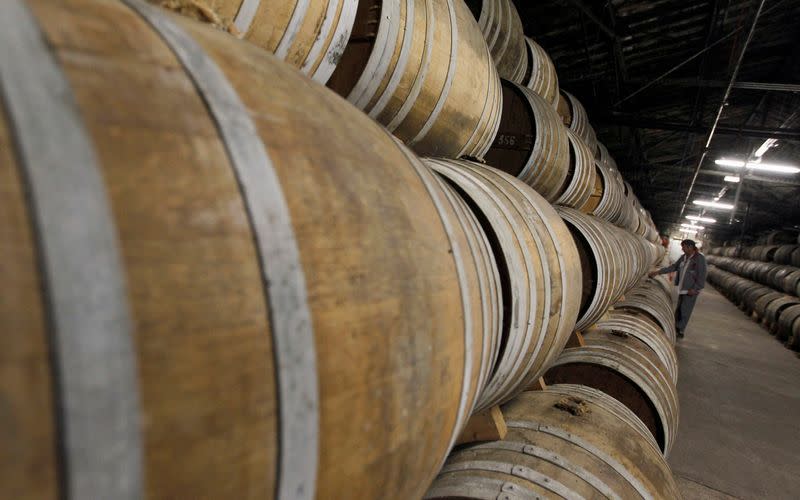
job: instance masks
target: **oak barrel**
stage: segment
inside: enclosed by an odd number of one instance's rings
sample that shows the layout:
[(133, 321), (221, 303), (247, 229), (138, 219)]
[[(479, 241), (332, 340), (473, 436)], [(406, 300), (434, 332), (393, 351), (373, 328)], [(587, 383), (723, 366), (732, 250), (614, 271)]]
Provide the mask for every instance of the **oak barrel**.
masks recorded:
[(573, 132), (567, 129), (567, 136), (569, 140), (569, 167), (568, 174), (561, 193), (554, 203), (575, 208), (580, 208), (587, 204), (595, 191), (597, 171), (592, 153), (584, 141)]
[(551, 205), (531, 188), (514, 177), (494, 169), (464, 160), (425, 159), (426, 163), (455, 187), (475, 213), (490, 241), (499, 269), (503, 294), (503, 328), (498, 359), (479, 404), (482, 408), (506, 401), (525, 389), (542, 374), (563, 348), (570, 336), (577, 317), (580, 298), (580, 271), (577, 251), (567, 228)]
[(355, 0), (216, 0), (207, 5), (200, 1), (180, 0), (148, 0), (153, 3), (200, 21), (210, 23), (273, 53), (279, 58), (296, 67), (317, 82), (325, 83), (331, 75), (340, 59), (351, 33), (359, 2)]
[(426, 495), (426, 499), (463, 498), (472, 499), (571, 498), (677, 499), (680, 495), (667, 462), (646, 427), (629, 409), (604, 393), (582, 385), (557, 384), (540, 391), (526, 392), (503, 407), (509, 432), (504, 440), (469, 446), (453, 453)]
[(478, 23), (487, 43), (493, 59), (501, 77), (505, 78), (518, 83), (522, 83), (528, 64), (528, 55), (522, 23), (516, 8), (512, 0), (465, 0)]
[(540, 96), (528, 88), (507, 80), (502, 80), (503, 98), (503, 111), (497, 135), (486, 156), (486, 161), (489, 165), (515, 176), (531, 186), (548, 201), (553, 202), (561, 195), (566, 185), (570, 167), (570, 144), (566, 129), (559, 121), (552, 107)]
[(361, 0), (350, 42), (327, 85), (383, 125), (418, 153), (455, 158), (466, 156), (482, 158), (494, 139), (500, 119), (502, 100), (499, 77), (477, 23), (462, 0)]
[(485, 237), (473, 217), (415, 156), (359, 111), (266, 52), (219, 31), (138, 1), (73, 0), (69, 2), (8, 0), (0, 8), (0, 86), (0, 251), (5, 287), (0, 305), (0, 324), (11, 325), (0, 338), (3, 370), (0, 385), (5, 425), (0, 428), (0, 498), (348, 498), (356, 488), (364, 498), (413, 498), (422, 496), (469, 415), (492, 356), (484, 347), (501, 303), (489, 299), (495, 277)]
[[(554, 109), (557, 109), (559, 97), (559, 91), (558, 76), (552, 61), (541, 46), (529, 37), (525, 37), (528, 57), (528, 65), (525, 74), (521, 83), (535, 92), (552, 105)], [(593, 148), (591, 153), (594, 154)]]
[(602, 391), (623, 403), (645, 423), (666, 457), (673, 444), (678, 427), (678, 407), (677, 390), (669, 369), (658, 355), (645, 343), (636, 337), (625, 333), (618, 334), (613, 330), (592, 329), (584, 336), (585, 346), (566, 348), (544, 377), (547, 384), (569, 383), (586, 385)]

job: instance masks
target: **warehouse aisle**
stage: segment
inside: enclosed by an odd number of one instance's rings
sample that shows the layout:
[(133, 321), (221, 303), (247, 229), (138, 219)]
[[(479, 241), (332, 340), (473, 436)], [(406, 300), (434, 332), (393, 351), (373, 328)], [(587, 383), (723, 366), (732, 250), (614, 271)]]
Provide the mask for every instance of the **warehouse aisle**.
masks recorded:
[(800, 490), (800, 360), (793, 351), (788, 350), (709, 285), (699, 300), (685, 338), (680, 341), (677, 348), (680, 371), (678, 387), (681, 410), (679, 433), (669, 461), (687, 500), (696, 499), (762, 498), (777, 499), (796, 499)]

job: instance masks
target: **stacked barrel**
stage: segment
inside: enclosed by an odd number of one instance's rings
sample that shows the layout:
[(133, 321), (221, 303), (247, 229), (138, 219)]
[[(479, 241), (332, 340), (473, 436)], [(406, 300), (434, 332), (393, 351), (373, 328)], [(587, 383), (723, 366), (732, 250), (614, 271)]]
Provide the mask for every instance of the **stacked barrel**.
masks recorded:
[[(571, 491), (674, 497), (674, 485), (663, 457), (673, 439), (678, 410), (666, 385), (677, 373), (666, 342), (672, 330), (659, 283), (643, 277), (663, 254), (652, 238), (655, 228), (596, 137), (578, 100), (559, 90), (555, 68), (542, 48), (524, 35), (513, 2), (447, 0), (220, 0), (208, 5), (198, 1), (11, 0), (0, 3), (0, 260), (7, 285), (0, 308), (2, 367), (0, 392), (5, 414), (0, 439), (13, 456), (0, 454), (0, 498), (243, 498), (422, 498), (473, 413), (503, 405), (519, 434), (498, 449), (541, 461), (526, 466), (537, 479), (552, 472)], [(575, 351), (565, 348), (577, 329), (586, 332), (587, 343), (611, 344), (630, 361), (618, 376), (634, 385), (616, 391), (579, 379), (534, 395), (525, 390), (554, 369), (567, 380)], [(574, 437), (568, 450), (543, 448), (538, 439), (567, 433)], [(465, 472), (450, 459), (442, 474)], [(446, 483), (475, 482), (459, 473)]]
[[(707, 259), (710, 264), (708, 278), (711, 283), (749, 315), (764, 326), (772, 334), (789, 348), (800, 351), (800, 299), (800, 246), (796, 244), (767, 244), (748, 247), (717, 247), (710, 250)], [(769, 235), (769, 239), (777, 239), (786, 232), (778, 232)]]

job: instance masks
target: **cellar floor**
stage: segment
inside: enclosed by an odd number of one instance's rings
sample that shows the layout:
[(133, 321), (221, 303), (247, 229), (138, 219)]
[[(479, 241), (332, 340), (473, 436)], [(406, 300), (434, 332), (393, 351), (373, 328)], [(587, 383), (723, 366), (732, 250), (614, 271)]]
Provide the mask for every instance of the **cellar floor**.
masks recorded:
[(669, 461), (686, 499), (797, 499), (800, 491), (800, 359), (714, 289), (708, 285), (698, 301), (684, 339), (678, 341), (680, 418), (680, 428)]

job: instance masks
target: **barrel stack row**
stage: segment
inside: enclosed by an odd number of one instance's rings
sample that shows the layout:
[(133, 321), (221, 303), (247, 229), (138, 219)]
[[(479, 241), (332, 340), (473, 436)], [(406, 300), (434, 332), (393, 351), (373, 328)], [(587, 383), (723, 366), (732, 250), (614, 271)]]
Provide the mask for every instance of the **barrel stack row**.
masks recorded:
[[(786, 293), (786, 289), (767, 286), (741, 276), (736, 265), (723, 268), (726, 260), (739, 260), (720, 257), (709, 256), (708, 261), (713, 264), (709, 266), (708, 280), (712, 284), (741, 309), (761, 324), (779, 340), (785, 343), (789, 348), (800, 351), (800, 315), (800, 301), (793, 287), (791, 294)], [(747, 261), (743, 261), (750, 264), (765, 264)], [(735, 271), (730, 273), (727, 269)], [(785, 284), (788, 277), (783, 280)], [(719, 261), (723, 261), (721, 266)]]
[(678, 427), (677, 361), (674, 349), (674, 323), (662, 328), (658, 319), (668, 317), (672, 309), (669, 286), (659, 278), (645, 281), (631, 292), (632, 297), (618, 303), (600, 322), (584, 332), (584, 344), (567, 348), (544, 377), (548, 384), (541, 390), (525, 392), (501, 407), (508, 431), (503, 440), (467, 445), (453, 451), (424, 498), (540, 498), (551, 497), (574, 498), (681, 498), (665, 459)]
[[(501, 82), (472, 3), (403, 0), (218, 1), (212, 9), (197, 2), (157, 2), (183, 15), (177, 16), (141, 0), (8, 1), (0, 4), (0, 88), (0, 229), (0, 257), (8, 285), (0, 309), (0, 323), (14, 326), (0, 340), (5, 362), (0, 391), (11, 425), (0, 430), (3, 448), (22, 451), (0, 462), (0, 498), (242, 497), (287, 498), (349, 497), (356, 487), (363, 498), (421, 498), (473, 412), (513, 400), (556, 363), (573, 331), (595, 323), (609, 306), (637, 285), (661, 253), (643, 231), (626, 231), (580, 207), (613, 191), (598, 180), (596, 154), (576, 130), (559, 122), (555, 106), (526, 87), (515, 87), (532, 111), (559, 126), (531, 125), (538, 141), (550, 141), (558, 154), (534, 152), (523, 160), (526, 177), (463, 158), (490, 160), (508, 83)], [(586, 398), (618, 419), (612, 429), (646, 428), (604, 397), (582, 390)], [(636, 491), (665, 491), (661, 458), (645, 466), (654, 479), (631, 486)], [(537, 77), (526, 63), (528, 83), (550, 88), (556, 77)], [(617, 472), (642, 458), (628, 456), (606, 465)], [(567, 167), (557, 172), (542, 166), (552, 161)], [(524, 40), (525, 53), (544, 54)], [(641, 438), (644, 454), (653, 441)]]
[(739, 246), (719, 247), (712, 248), (709, 252), (709, 255), (763, 262), (771, 262), (777, 264), (790, 265), (796, 267), (800, 267), (800, 245), (794, 244), (785, 244), (781, 245), (759, 245), (748, 247)]
[(800, 296), (800, 267), (775, 263), (710, 255), (706, 257), (709, 262), (724, 270), (731, 272), (737, 275), (795, 296)]

